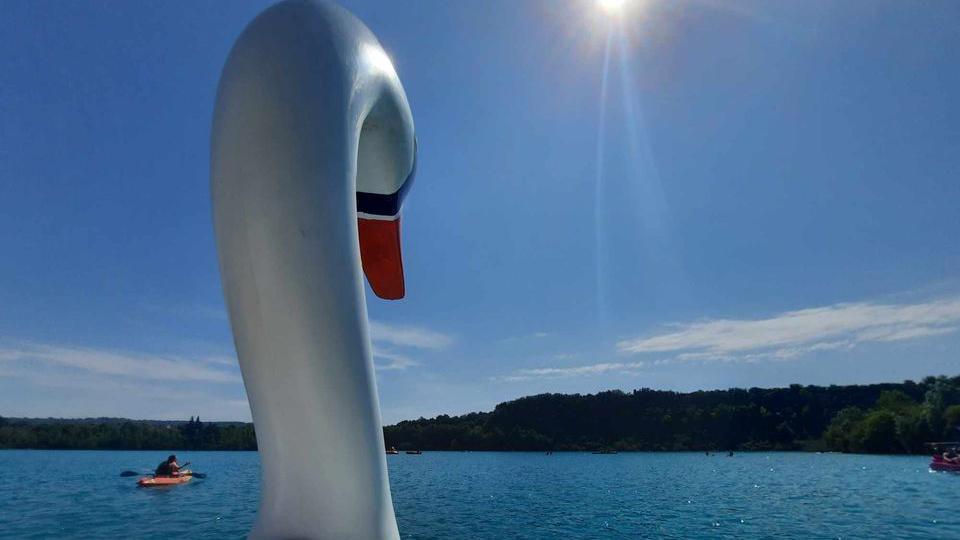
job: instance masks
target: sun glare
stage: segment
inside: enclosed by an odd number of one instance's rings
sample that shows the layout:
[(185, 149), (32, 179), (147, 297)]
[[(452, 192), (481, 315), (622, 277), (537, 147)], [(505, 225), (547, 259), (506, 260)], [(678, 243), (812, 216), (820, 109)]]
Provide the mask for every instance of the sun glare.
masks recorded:
[(376, 70), (388, 75), (396, 77), (396, 73), (392, 61), (381, 48), (369, 45), (365, 45), (361, 51), (361, 58), (371, 64)]
[(608, 14), (613, 15), (617, 14), (621, 12), (627, 0), (596, 0), (599, 7)]

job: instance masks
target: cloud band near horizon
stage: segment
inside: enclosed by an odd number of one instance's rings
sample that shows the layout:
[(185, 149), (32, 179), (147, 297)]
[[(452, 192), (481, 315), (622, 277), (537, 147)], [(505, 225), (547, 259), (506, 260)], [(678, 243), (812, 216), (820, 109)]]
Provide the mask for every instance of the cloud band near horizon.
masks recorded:
[(703, 360), (748, 361), (764, 359), (791, 359), (810, 352), (850, 348), (866, 343), (891, 342), (952, 333), (960, 329), (960, 298), (946, 298), (911, 304), (843, 303), (785, 312), (765, 319), (720, 319), (672, 324), (673, 331), (617, 342), (617, 351), (630, 354), (672, 354), (674, 360)]

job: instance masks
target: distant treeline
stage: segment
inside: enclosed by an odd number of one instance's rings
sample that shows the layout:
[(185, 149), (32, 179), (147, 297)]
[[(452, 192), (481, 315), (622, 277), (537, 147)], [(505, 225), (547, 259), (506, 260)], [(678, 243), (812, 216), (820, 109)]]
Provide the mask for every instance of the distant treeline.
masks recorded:
[[(386, 445), (401, 449), (444, 450), (571, 451), (613, 449), (621, 451), (722, 450), (829, 450), (849, 452), (924, 453), (924, 441), (960, 439), (960, 377), (929, 377), (920, 382), (819, 387), (795, 385), (772, 389), (737, 389), (683, 393), (642, 389), (631, 392), (611, 391), (588, 395), (542, 394), (500, 404), (491, 412), (405, 421), (383, 428)], [(256, 444), (252, 423), (202, 423), (199, 418), (176, 422), (93, 419), (80, 420), (0, 419), (0, 448), (162, 450), (255, 450)]]
[(448, 450), (586, 450), (613, 449), (622, 451), (739, 450), (829, 450), (855, 452), (910, 453), (925, 451), (923, 442), (958, 438), (957, 427), (960, 423), (960, 377), (929, 377), (918, 383), (833, 386), (826, 387), (793, 385), (787, 388), (763, 389), (737, 389), (683, 393), (642, 389), (631, 392), (611, 391), (590, 395), (542, 394), (500, 404), (491, 412), (405, 421), (385, 428), (385, 444), (401, 449)]
[(185, 421), (134, 421), (122, 419), (5, 419), (0, 416), (0, 448), (31, 449), (144, 450), (182, 449), (187, 450), (256, 450), (255, 435), (252, 424), (235, 422), (203, 423), (198, 417)]

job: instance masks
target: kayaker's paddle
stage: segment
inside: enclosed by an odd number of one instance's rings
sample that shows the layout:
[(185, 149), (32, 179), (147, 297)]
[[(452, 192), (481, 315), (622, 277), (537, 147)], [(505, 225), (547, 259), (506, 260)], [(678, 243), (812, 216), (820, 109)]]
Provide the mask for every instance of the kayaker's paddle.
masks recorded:
[[(146, 473), (133, 471), (131, 470), (127, 470), (120, 473), (120, 477), (145, 476), (149, 476), (155, 474), (152, 472), (148, 472)], [(200, 473), (201, 474), (196, 474), (190, 473), (198, 478), (205, 478), (207, 475)], [(182, 467), (188, 466), (192, 462), (186, 462)]]
[[(144, 473), (133, 471), (123, 471), (120, 475), (121, 477), (144, 476), (152, 476), (154, 473)], [(207, 473), (192, 472), (184, 474), (195, 477), (199, 479), (203, 479), (207, 477)]]
[[(192, 476), (196, 478), (202, 479), (206, 478), (207, 475), (204, 473), (200, 473), (191, 471), (183, 474), (186, 475)], [(185, 468), (186, 466), (190, 465), (191, 462), (187, 462), (180, 468)]]
[[(203, 479), (207, 477), (208, 476), (204, 473), (200, 473), (191, 471), (188, 471), (190, 472), (182, 473), (183, 475), (192, 476), (199, 479)], [(181, 467), (181, 469), (185, 468), (192, 463), (190, 462), (185, 462)]]

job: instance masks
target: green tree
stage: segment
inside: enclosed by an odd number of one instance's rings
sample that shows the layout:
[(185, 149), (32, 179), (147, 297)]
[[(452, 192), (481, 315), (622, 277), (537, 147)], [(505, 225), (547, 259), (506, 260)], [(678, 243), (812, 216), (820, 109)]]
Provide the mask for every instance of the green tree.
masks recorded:
[(930, 432), (927, 420), (927, 416), (923, 408), (919, 406), (915, 406), (896, 417), (896, 438), (902, 450), (909, 453), (921, 453), (925, 451), (923, 443), (929, 439)]
[(926, 409), (928, 423), (933, 433), (938, 437), (949, 436), (944, 421), (944, 414), (947, 408), (951, 405), (960, 403), (960, 386), (957, 382), (957, 378), (953, 379), (942, 377), (928, 377), (924, 381), (928, 389), (925, 394), (924, 405)]
[(960, 404), (955, 404), (949, 406), (944, 409), (943, 417), (945, 429), (946, 429), (945, 438), (952, 440), (960, 439)]
[(855, 450), (872, 453), (896, 453), (899, 449), (896, 426), (896, 416), (888, 410), (873, 410), (865, 416), (861, 424), (855, 429), (853, 434)]
[(895, 414), (904, 414), (917, 407), (918, 403), (911, 398), (901, 390), (888, 390), (881, 392), (876, 404), (876, 408), (885, 410)]
[(851, 438), (856, 428), (862, 421), (864, 417), (863, 411), (857, 407), (849, 407), (839, 411), (824, 433), (824, 442), (830, 450), (845, 452), (855, 452), (854, 443)]

